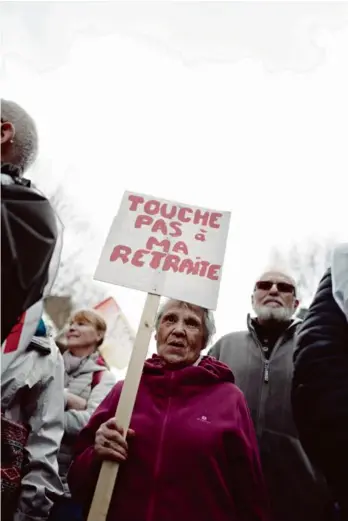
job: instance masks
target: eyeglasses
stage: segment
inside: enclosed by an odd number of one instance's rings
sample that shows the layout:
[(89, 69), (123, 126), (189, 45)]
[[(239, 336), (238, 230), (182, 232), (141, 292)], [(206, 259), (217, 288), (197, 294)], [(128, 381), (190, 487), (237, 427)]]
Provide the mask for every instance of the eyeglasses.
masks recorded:
[(276, 287), (278, 292), (283, 293), (293, 293), (295, 296), (295, 288), (292, 284), (284, 282), (262, 281), (258, 281), (255, 286), (256, 289), (264, 291), (270, 291), (274, 284)]

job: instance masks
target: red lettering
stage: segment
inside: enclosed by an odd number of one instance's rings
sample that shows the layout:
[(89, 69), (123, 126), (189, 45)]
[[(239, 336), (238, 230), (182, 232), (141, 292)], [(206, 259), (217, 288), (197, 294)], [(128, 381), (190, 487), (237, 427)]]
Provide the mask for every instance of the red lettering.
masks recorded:
[(144, 261), (142, 259), (143, 255), (144, 255), (150, 252), (149, 251), (144, 249), (140, 249), (135, 252), (132, 259), (131, 264), (137, 267), (141, 267), (144, 265)]
[(192, 219), (188, 216), (186, 216), (186, 212), (187, 213), (193, 214), (193, 210), (189, 208), (180, 208), (178, 214), (178, 219), (182, 222), (190, 222), (190, 219)]
[(161, 248), (166, 252), (168, 253), (170, 249), (170, 241), (167, 239), (160, 241), (155, 237), (150, 237), (147, 242), (146, 244), (146, 248), (149, 250), (152, 250), (154, 246), (157, 246)]
[(154, 269), (158, 269), (160, 265), (161, 260), (165, 257), (166, 257), (167, 254), (162, 252), (153, 251), (149, 253), (153, 256), (152, 257), (150, 264), (150, 267)]
[(152, 232), (162, 231), (163, 235), (167, 235), (167, 227), (165, 221), (162, 219), (156, 220), (152, 228)]
[(140, 204), (144, 202), (144, 198), (139, 196), (133, 195), (129, 195), (128, 199), (131, 201), (130, 210), (132, 211), (136, 211), (138, 206), (138, 204)]
[(160, 202), (156, 200), (149, 200), (151, 201), (147, 201), (144, 206), (144, 210), (147, 214), (152, 215), (159, 213), (160, 206)]
[(218, 280), (219, 278), (219, 271), (221, 267), (222, 266), (218, 265), (212, 264), (214, 265), (210, 265), (208, 270), (207, 277), (212, 280)]
[(151, 225), (153, 221), (153, 218), (147, 215), (138, 215), (135, 222), (135, 228), (140, 228), (144, 225)]
[(186, 274), (190, 274), (193, 273), (194, 265), (192, 260), (190, 259), (184, 259), (180, 264), (179, 269), (179, 273), (184, 273), (186, 269), (186, 273)]
[(206, 275), (207, 269), (209, 265), (209, 262), (205, 261), (201, 261), (201, 268), (199, 274), (200, 277), (204, 277)]
[(178, 265), (180, 261), (180, 257), (175, 255), (167, 255), (167, 256), (164, 261), (163, 267), (163, 271), (168, 271), (171, 269), (175, 272), (177, 272), (179, 268)]
[(171, 219), (175, 216), (177, 209), (177, 207), (172, 205), (170, 211), (168, 211), (168, 206), (167, 204), (163, 204), (161, 207), (160, 212), (163, 218)]
[(177, 253), (182, 253), (186, 255), (188, 255), (188, 249), (186, 243), (182, 241), (178, 241), (173, 247), (173, 251)]
[(115, 261), (119, 259), (121, 259), (123, 263), (124, 264), (129, 261), (128, 256), (131, 254), (132, 250), (127, 246), (119, 245), (114, 248), (112, 253), (110, 257), (110, 261)]
[(173, 237), (178, 237), (182, 235), (181, 224), (181, 223), (174, 221), (176, 222), (170, 222), (169, 225), (174, 231), (174, 233), (172, 232), (168, 234)]
[(199, 273), (200, 263), (199, 261), (195, 263), (192, 270), (192, 274), (197, 275)]
[(220, 223), (215, 222), (223, 215), (221, 213), (213, 212), (210, 216), (209, 222), (209, 226), (216, 229), (220, 228)]
[(204, 226), (207, 226), (209, 219), (209, 211), (202, 213), (201, 210), (196, 210), (194, 217), (194, 224), (199, 224), (201, 220), (201, 224)]

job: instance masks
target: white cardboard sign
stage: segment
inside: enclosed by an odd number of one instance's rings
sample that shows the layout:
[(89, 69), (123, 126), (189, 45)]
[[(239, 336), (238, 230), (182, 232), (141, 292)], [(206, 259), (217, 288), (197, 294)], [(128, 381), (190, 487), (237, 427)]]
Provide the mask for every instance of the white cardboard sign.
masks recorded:
[(216, 309), (230, 218), (230, 212), (222, 212), (188, 205), (131, 192), (125, 192), (117, 215), (112, 224), (94, 276), (98, 280), (184, 301), (211, 309)]

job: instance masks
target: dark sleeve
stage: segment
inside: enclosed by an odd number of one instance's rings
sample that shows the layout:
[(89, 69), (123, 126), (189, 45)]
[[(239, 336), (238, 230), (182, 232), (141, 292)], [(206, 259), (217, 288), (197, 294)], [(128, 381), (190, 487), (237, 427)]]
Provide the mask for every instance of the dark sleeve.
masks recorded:
[(305, 319), (299, 331), (294, 358), (294, 374), (292, 396), (294, 419), (298, 429), (301, 442), (309, 457), (324, 473), (338, 500), (344, 504), (348, 489), (348, 324), (345, 316), (334, 300), (332, 290), (331, 270), (328, 270), (321, 281), (319, 287)]
[(34, 304), (42, 298), (44, 289), (48, 281), (50, 264), (58, 238), (58, 231), (56, 217), (49, 201), (41, 194), (31, 188), (13, 184), (11, 185), (1, 185), (1, 299), (6, 305), (1, 306), (1, 343), (6, 339), (22, 314)]
[(68, 477), (68, 482), (72, 497), (86, 508), (91, 503), (101, 467), (101, 462), (96, 459), (94, 451), (95, 435), (101, 424), (105, 422), (115, 415), (116, 410), (122, 387), (123, 382), (118, 382), (102, 402), (91, 417), (87, 425), (79, 434), (75, 448), (74, 459), (70, 467)]

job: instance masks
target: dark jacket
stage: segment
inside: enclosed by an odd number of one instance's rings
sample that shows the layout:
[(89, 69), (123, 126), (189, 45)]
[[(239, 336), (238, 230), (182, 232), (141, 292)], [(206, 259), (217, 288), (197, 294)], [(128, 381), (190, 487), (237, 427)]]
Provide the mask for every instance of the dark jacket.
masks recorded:
[(36, 303), (42, 299), (46, 285), (49, 281), (49, 275), (53, 276), (51, 260), (54, 254), (60, 257), (59, 230), (57, 218), (47, 198), (30, 185), (30, 181), (22, 179), (20, 170), (13, 165), (1, 164), (1, 302), (5, 304), (1, 306), (1, 343), (5, 340), (18, 322), (21, 315)]
[[(228, 367), (209, 357), (204, 357), (198, 366), (191, 366), (175, 370), (164, 368), (161, 359), (156, 355), (145, 364), (130, 425), (135, 431), (135, 437), (130, 440), (128, 459), (121, 466), (109, 509), (107, 521), (269, 521), (267, 510), (267, 500), (260, 465), (255, 434), (243, 395), (233, 382), (233, 376)], [(91, 501), (100, 467), (94, 453), (95, 434), (100, 425), (114, 415), (119, 399), (123, 383), (119, 382), (99, 407), (79, 437), (76, 458), (72, 465), (68, 478), (73, 498), (82, 501)]]
[(348, 519), (348, 324), (345, 316), (333, 298), (332, 291), (331, 271), (329, 269), (321, 281), (315, 297), (298, 336), (297, 347), (294, 358), (295, 367), (292, 396), (294, 416), (302, 444), (310, 457), (324, 472), (344, 513), (344, 519)]
[(295, 342), (294, 337), (300, 321), (293, 321), (278, 339), (268, 360), (266, 359), (254, 326), (254, 321), (248, 316), (247, 330), (229, 334), (220, 339), (209, 353), (230, 367), (235, 375), (235, 383), (243, 392), (250, 409), (258, 440), (262, 466), (269, 492), (273, 521), (327, 521), (326, 508), (331, 504), (328, 491), (323, 479), (318, 476), (312, 467), (298, 438), (298, 434), (293, 420), (291, 405), (291, 389), (293, 369), (293, 354)]

